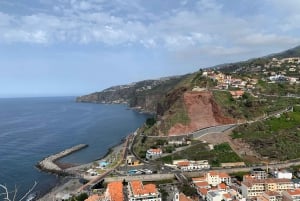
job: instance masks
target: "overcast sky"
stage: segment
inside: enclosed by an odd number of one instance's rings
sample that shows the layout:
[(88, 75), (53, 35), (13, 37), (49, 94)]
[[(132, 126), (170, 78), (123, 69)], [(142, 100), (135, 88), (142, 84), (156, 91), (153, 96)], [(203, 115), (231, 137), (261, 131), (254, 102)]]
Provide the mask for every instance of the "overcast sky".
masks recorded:
[(162, 0), (11, 0), (0, 0), (0, 97), (41, 96), (72, 95), (81, 95), (101, 90), (110, 86), (129, 83), (141, 80), (188, 73), (193, 72), (201, 68), (223, 63), (243, 60), (285, 50), (300, 44), (300, 0)]

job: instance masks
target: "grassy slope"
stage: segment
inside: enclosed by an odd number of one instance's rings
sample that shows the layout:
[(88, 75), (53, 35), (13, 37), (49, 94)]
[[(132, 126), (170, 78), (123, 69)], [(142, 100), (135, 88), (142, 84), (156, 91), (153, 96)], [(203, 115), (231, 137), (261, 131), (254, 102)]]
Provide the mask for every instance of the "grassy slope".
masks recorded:
[(221, 163), (230, 162), (239, 162), (243, 160), (234, 152), (233, 151), (227, 143), (220, 144), (215, 146), (213, 150), (209, 150), (208, 146), (204, 143), (199, 142), (182, 151), (174, 153), (172, 156), (167, 156), (160, 159), (158, 159), (166, 163), (172, 163), (172, 160), (182, 159), (195, 160), (208, 160), (211, 165), (212, 163), (212, 166), (220, 166)]
[(234, 130), (232, 137), (235, 138), (242, 138), (247, 142), (259, 153), (263, 156), (271, 158), (271, 159), (284, 160), (299, 158), (300, 156), (300, 132), (299, 128), (300, 116), (300, 111), (298, 108), (293, 112), (286, 113), (277, 118), (275, 117), (262, 122), (257, 122), (253, 124), (249, 125), (245, 125), (241, 126)]

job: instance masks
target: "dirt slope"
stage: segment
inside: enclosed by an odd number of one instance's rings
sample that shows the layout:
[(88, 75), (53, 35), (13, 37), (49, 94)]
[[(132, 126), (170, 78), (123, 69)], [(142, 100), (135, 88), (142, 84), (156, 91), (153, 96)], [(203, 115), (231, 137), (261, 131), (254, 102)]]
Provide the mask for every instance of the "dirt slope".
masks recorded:
[(213, 94), (209, 91), (200, 91), (202, 92), (194, 91), (184, 92), (184, 103), (186, 107), (190, 119), (190, 123), (188, 125), (184, 125), (180, 123), (178, 123), (171, 127), (168, 134), (171, 135), (175, 135), (187, 133), (192, 132), (198, 130), (202, 128), (213, 126), (225, 124), (235, 123), (236, 121), (234, 119), (224, 116), (220, 108), (213, 99)]

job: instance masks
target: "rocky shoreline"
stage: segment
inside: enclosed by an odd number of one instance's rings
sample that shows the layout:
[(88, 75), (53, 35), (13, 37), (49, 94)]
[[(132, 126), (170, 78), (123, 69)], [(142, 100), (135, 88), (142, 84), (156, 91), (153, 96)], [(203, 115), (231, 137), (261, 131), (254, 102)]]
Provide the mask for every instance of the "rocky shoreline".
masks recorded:
[(107, 150), (106, 154), (92, 162), (73, 167), (67, 168), (68, 169), (63, 169), (59, 172), (55, 171), (51, 171), (40, 168), (39, 169), (43, 171), (49, 172), (55, 174), (59, 175), (57, 176), (62, 176), (60, 182), (53, 188), (47, 193), (41, 196), (38, 200), (40, 201), (44, 201), (53, 200), (57, 194), (62, 193), (69, 193), (71, 194), (83, 185), (84, 184), (80, 183), (78, 178), (66, 177), (63, 176), (67, 176), (71, 174), (71, 172), (80, 170), (90, 166), (96, 161), (97, 161), (108, 158), (110, 155), (119, 152), (122, 148), (125, 142), (124, 138), (120, 140), (120, 142), (114, 145)]

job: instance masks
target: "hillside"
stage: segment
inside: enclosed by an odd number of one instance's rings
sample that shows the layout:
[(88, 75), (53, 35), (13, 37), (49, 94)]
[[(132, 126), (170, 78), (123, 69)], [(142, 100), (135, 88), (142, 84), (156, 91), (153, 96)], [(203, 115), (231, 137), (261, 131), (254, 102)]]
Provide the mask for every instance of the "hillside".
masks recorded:
[(300, 56), (300, 46), (278, 54), (269, 55), (265, 57), (253, 59), (247, 61), (221, 65), (213, 68), (203, 69), (191, 74), (154, 80), (147, 80), (131, 84), (112, 87), (92, 94), (79, 97), (75, 101), (80, 102), (109, 103), (125, 103), (130, 107), (155, 114), (153, 123), (150, 125), (145, 125), (141, 131), (147, 135), (156, 135), (160, 136), (186, 134), (207, 127), (259, 119), (260, 118), (275, 111), (284, 109), (297, 101), (287, 101), (282, 98), (286, 97), (294, 97), (300, 96), (299, 74), (300, 70), (300, 58), (294, 56)]

